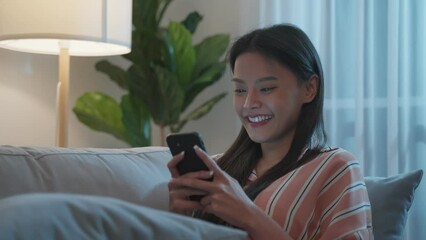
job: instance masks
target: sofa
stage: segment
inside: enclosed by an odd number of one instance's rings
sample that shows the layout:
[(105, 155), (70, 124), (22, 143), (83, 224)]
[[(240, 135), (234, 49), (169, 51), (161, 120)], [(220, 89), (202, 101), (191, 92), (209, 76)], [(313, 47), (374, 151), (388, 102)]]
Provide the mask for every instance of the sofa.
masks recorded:
[[(189, 217), (174, 214), (168, 211), (168, 193), (167, 184), (170, 178), (166, 165), (171, 156), (167, 147), (148, 147), (121, 149), (37, 147), (23, 147), (2, 145), (0, 149), (0, 240), (24, 239), (247, 239), (247, 234), (242, 230), (213, 224)], [(418, 186), (422, 177), (422, 169), (408, 173), (387, 177), (366, 177), (365, 180), (371, 203), (375, 239), (402, 239), (406, 220)]]

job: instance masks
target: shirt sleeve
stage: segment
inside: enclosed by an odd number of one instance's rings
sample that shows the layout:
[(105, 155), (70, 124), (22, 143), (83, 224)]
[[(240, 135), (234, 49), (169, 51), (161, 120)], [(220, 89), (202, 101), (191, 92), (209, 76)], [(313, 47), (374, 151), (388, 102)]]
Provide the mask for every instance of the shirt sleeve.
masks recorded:
[(314, 222), (316, 226), (311, 226), (311, 239), (372, 239), (371, 213), (370, 204), (367, 191), (359, 163), (354, 158), (349, 152), (341, 152), (333, 157), (333, 163), (325, 172), (328, 176), (324, 182), (321, 190), (318, 196), (317, 203), (314, 212)]

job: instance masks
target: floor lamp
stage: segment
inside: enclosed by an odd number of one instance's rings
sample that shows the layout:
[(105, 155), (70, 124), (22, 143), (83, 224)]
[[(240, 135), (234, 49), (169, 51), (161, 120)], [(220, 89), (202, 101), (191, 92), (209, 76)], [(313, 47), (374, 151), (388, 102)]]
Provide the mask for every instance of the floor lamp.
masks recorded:
[(68, 137), (67, 114), (70, 56), (108, 56), (130, 53), (132, 24), (132, 0), (11, 0), (0, 0), (0, 47), (12, 50), (31, 53), (59, 55), (59, 79), (57, 87), (57, 99), (56, 106), (57, 115), (56, 146), (66, 147)]

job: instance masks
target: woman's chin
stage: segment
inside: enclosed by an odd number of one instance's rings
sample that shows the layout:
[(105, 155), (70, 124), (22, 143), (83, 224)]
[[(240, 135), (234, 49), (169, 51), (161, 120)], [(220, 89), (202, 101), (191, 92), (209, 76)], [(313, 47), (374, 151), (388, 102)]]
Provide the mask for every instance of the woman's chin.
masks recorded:
[(268, 138), (268, 136), (261, 134), (254, 134), (249, 133), (249, 136), (252, 141), (260, 144), (266, 142), (267, 142)]

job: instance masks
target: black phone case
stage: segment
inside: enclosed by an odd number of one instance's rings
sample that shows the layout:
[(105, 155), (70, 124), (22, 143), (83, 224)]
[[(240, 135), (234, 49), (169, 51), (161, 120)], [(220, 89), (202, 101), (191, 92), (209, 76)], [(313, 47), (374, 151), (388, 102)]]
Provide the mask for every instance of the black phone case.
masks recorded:
[(167, 136), (166, 140), (172, 155), (176, 155), (184, 151), (185, 153), (184, 158), (177, 166), (178, 171), (182, 175), (191, 172), (203, 170), (209, 170), (202, 160), (197, 156), (193, 147), (196, 145), (205, 151), (206, 149), (202, 140), (199, 134), (195, 132), (185, 133), (171, 134)]
[[(190, 172), (204, 170), (209, 170), (202, 160), (197, 156), (193, 147), (196, 145), (205, 151), (206, 149), (202, 140), (199, 134), (195, 132), (187, 133), (171, 134), (167, 136), (166, 140), (172, 155), (176, 155), (184, 151), (185, 153), (184, 158), (177, 166), (180, 175)], [(193, 195), (188, 198), (193, 201), (200, 201), (203, 196), (201, 195)], [(210, 181), (213, 179), (209, 179)]]

